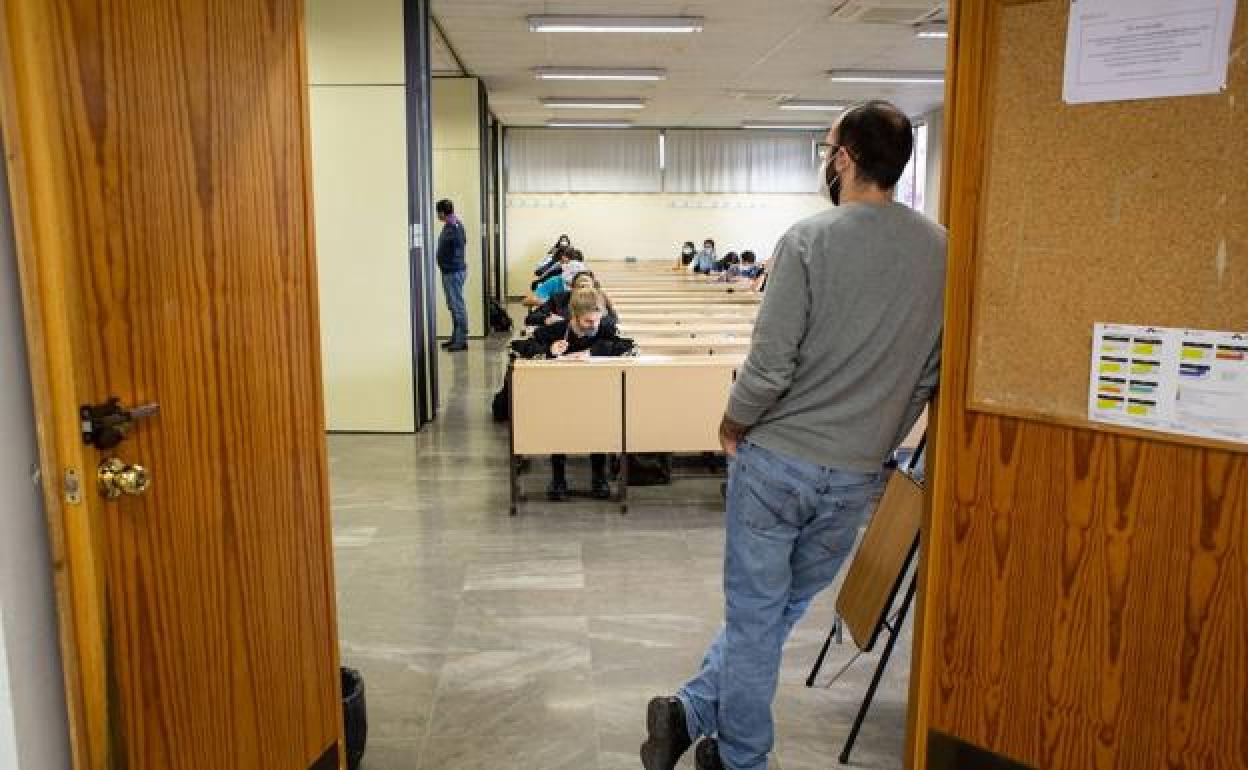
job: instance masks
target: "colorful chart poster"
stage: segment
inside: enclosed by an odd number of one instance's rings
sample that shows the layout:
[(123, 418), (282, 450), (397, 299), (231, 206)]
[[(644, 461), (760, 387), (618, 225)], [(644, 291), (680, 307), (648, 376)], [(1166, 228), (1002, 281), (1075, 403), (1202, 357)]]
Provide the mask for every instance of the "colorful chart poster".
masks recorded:
[(1153, 430), (1248, 443), (1248, 333), (1221, 332), (1099, 323), (1095, 325), (1089, 389), (1089, 420)]

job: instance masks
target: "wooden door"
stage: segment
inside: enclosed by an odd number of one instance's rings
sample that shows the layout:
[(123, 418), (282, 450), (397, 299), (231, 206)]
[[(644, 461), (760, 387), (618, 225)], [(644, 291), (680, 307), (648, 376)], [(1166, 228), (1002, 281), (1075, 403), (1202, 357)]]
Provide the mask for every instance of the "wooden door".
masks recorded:
[[(338, 767), (341, 732), (332, 565), (318, 347), (317, 286), (311, 233), (302, 2), (295, 0), (178, 1), (9, 0), (0, 19), (0, 93), (29, 335), (47, 505), (52, 527), (76, 768), (301, 770)], [(83, 444), (77, 410), (114, 396), (126, 405), (159, 401), (160, 415), (141, 421), (117, 448), (105, 452)], [(147, 494), (106, 502), (96, 490), (96, 468), (108, 456), (149, 468), (154, 483)]]
[[(1230, 330), (1248, 328), (1243, 276), (1248, 275), (1248, 157), (1242, 146), (1248, 131), (1248, 19), (1240, 2), (1225, 93), (1069, 106), (1062, 97), (1069, 0), (969, 0), (952, 4), (944, 201), (950, 230), (946, 328), (931, 513), (924, 530), (923, 614), (916, 628), (911, 766), (918, 769), (1030, 767), (1039, 770), (1246, 770), (1248, 756), (1248, 446), (1092, 424), (1085, 419), (1093, 320)], [(985, 338), (1021, 328), (1032, 332), (1031, 345), (986, 353)], [(1031, 386), (1006, 393), (996, 383), (1021, 373)], [(1174, 153), (1164, 146), (1177, 136), (1182, 148)]]

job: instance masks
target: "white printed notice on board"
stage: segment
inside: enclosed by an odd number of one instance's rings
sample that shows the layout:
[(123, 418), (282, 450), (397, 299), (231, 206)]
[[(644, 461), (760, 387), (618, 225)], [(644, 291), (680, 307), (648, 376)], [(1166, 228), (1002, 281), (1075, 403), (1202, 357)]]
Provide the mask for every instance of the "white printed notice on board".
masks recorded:
[(1248, 443), (1248, 333), (1220, 332), (1096, 323), (1095, 327), (1089, 395), (1089, 420), (1242, 443)]
[(1230, 48), (1237, 0), (1071, 0), (1065, 67), (1064, 100), (1071, 104), (1169, 97), (1216, 93), (1226, 88)]

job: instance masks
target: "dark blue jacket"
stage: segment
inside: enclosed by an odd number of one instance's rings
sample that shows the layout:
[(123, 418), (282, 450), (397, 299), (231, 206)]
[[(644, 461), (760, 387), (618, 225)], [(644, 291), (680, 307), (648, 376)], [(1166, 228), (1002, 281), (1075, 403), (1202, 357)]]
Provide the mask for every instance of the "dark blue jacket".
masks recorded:
[(465, 257), (466, 235), (462, 221), (457, 218), (445, 222), (439, 236), (436, 254), (437, 263), (442, 272), (453, 272), (466, 271), (467, 266)]

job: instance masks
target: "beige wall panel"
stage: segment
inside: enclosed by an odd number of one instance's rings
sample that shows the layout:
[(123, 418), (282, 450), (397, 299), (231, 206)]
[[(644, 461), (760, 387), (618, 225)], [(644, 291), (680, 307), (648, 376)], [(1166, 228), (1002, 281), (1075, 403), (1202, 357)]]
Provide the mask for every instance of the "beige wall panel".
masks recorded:
[(478, 78), (434, 78), (431, 91), (432, 137), (434, 150), (447, 149), (461, 150), (468, 149), (480, 150), (479, 93)]
[(405, 98), (403, 86), (345, 87), (313, 86), (310, 101), (316, 232), (319, 269), (324, 381), (328, 429), (346, 431), (413, 431), (414, 419), (409, 259), (407, 244), (407, 194)]
[[(447, 150), (439, 149), (434, 151), (433, 163), (434, 181), (434, 201), (446, 198), (452, 200), (465, 226), (467, 239), (465, 253), (467, 272), (464, 294), (469, 316), (469, 334), (473, 336), (484, 335), (486, 331), (483, 292), (482, 245), (480, 193), (480, 157), (478, 149)], [(437, 287), (438, 303), (437, 332), (439, 336), (449, 337), (452, 325), (441, 286), (439, 272)], [(434, 220), (435, 240), (442, 225)]]
[(599, 260), (622, 260), (628, 256), (673, 263), (683, 242), (690, 239), (699, 245), (707, 237), (715, 238), (719, 252), (754, 250), (761, 260), (769, 257), (781, 235), (795, 222), (826, 209), (830, 204), (817, 195), (559, 194), (509, 194), (507, 201), (507, 294), (517, 297), (527, 292), (535, 265), (561, 233), (568, 233), (590, 263)]
[(306, 18), (309, 77), (311, 85), (328, 84), (362, 84), (366, 85), (401, 84), (405, 82), (403, 15), (403, 0), (307, 0)]
[[(433, 201), (447, 198), (454, 202), (456, 211), (464, 222), (467, 236), (466, 259), (468, 270), (464, 293), (469, 315), (469, 335), (482, 337), (486, 332), (486, 316), (483, 296), (482, 237), (484, 214), (481, 208), (481, 170), (478, 80), (474, 78), (434, 78), (432, 87), (431, 104), (433, 142)], [(440, 337), (449, 337), (452, 326), (439, 280), (437, 291), (438, 299), (437, 332)], [(441, 228), (435, 221), (435, 238)]]
[(520, 365), (513, 371), (513, 381), (515, 453), (521, 454), (620, 452), (622, 444), (622, 379), (620, 366), (613, 363), (602, 365), (591, 362), (568, 361)]

